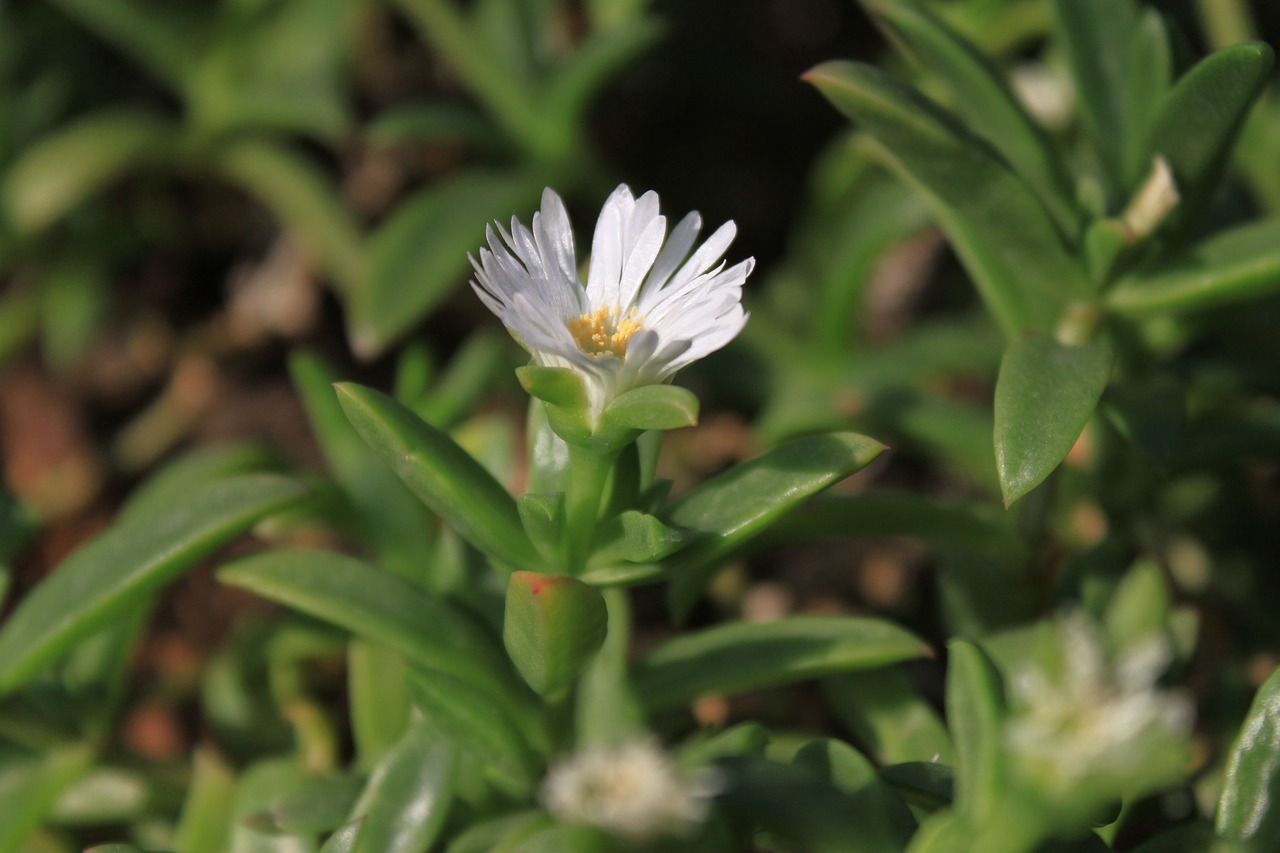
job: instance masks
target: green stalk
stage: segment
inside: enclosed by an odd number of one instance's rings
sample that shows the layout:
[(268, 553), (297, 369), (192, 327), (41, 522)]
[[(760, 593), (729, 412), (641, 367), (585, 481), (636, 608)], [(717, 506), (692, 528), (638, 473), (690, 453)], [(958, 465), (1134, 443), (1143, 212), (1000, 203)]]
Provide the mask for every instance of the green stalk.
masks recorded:
[(600, 512), (605, 485), (618, 453), (602, 453), (585, 447), (569, 445), (568, 463), (565, 486), (566, 514), (565, 545), (565, 573), (577, 576), (585, 567)]

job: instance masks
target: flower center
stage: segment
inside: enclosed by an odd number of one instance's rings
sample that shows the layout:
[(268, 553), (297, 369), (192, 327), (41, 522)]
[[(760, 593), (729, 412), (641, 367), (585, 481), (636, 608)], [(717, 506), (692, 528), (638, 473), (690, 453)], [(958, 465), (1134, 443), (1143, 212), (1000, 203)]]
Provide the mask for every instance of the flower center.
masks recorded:
[(593, 358), (612, 356), (624, 360), (628, 343), (635, 333), (643, 328), (641, 321), (636, 317), (634, 308), (629, 309), (626, 314), (621, 314), (619, 307), (601, 307), (566, 321), (566, 325), (581, 351)]

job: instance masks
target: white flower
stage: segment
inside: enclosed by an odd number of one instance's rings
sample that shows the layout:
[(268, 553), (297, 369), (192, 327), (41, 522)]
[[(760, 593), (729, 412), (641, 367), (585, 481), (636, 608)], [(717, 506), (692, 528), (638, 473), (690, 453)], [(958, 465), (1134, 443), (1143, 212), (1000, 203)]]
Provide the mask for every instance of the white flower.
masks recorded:
[(742, 285), (755, 264), (752, 258), (727, 268), (721, 259), (737, 231), (732, 221), (724, 224), (690, 255), (702, 224), (698, 212), (688, 214), (666, 237), (666, 218), (659, 214), (658, 196), (650, 191), (636, 199), (624, 184), (609, 196), (597, 221), (586, 285), (579, 276), (571, 225), (562, 200), (548, 188), (529, 230), (513, 216), (509, 234), (496, 222), (501, 238), (487, 228), (488, 247), (471, 260), (476, 273), (472, 288), (539, 365), (576, 369), (587, 381), (590, 424), (594, 426), (606, 406), (617, 396), (639, 386), (666, 382), (680, 369), (729, 343), (742, 329), (748, 316), (741, 306)]
[(1169, 748), (1183, 743), (1192, 725), (1192, 705), (1185, 693), (1160, 689), (1157, 682), (1171, 660), (1170, 644), (1161, 636), (1133, 644), (1113, 661), (1109, 660), (1095, 624), (1086, 616), (1075, 611), (1060, 618), (1058, 636), (1063, 671), (1052, 679), (1039, 669), (1027, 669), (1012, 680), (1011, 693), (1016, 712), (1006, 728), (1007, 744), (1024, 767), (1062, 793), (1076, 789), (1087, 779), (1117, 782), (1166, 761), (1178, 762), (1177, 751)]
[(717, 791), (714, 777), (705, 772), (691, 776), (680, 772), (666, 753), (652, 741), (644, 740), (613, 747), (594, 747), (585, 749), (554, 766), (546, 777), (542, 789), (543, 802), (552, 815), (562, 822), (591, 825), (637, 841), (668, 835), (686, 834), (706, 820), (710, 799)]

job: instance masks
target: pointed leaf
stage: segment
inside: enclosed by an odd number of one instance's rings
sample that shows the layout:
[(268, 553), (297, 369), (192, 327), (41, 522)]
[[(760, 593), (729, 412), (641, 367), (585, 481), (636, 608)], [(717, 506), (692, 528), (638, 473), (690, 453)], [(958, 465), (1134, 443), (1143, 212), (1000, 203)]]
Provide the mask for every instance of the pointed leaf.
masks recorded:
[(1226, 772), (1215, 823), (1216, 833), (1225, 839), (1242, 842), (1258, 841), (1266, 844), (1280, 836), (1280, 670), (1276, 670), (1260, 687), (1228, 756)]
[(792, 763), (818, 770), (831, 785), (851, 798), (853, 811), (862, 827), (859, 837), (860, 848), (869, 852), (901, 853), (916, 827), (916, 822), (907, 806), (878, 776), (874, 767), (866, 757), (847, 744), (830, 737), (808, 742), (795, 755)]
[(949, 648), (946, 701), (947, 721), (956, 747), (956, 808), (972, 816), (979, 825), (997, 818), (996, 809), (1006, 783), (1003, 758), (1006, 705), (1002, 678), (992, 661), (979, 646), (964, 640), (953, 640)]
[(692, 534), (682, 529), (670, 527), (654, 516), (632, 510), (626, 510), (608, 521), (597, 532), (596, 550), (591, 559), (593, 565), (605, 565), (617, 561), (640, 562), (647, 563), (665, 558), (689, 542)]
[(974, 131), (991, 143), (1036, 193), (1063, 234), (1075, 235), (1080, 226), (1081, 214), (1074, 200), (1074, 190), (1059, 157), (1052, 147), (1047, 136), (1024, 109), (1000, 72), (980, 50), (925, 6), (917, 3), (866, 0), (866, 4), (905, 46), (908, 52), (932, 73), (931, 78), (950, 91), (954, 109)]
[(504, 620), (503, 640), (508, 653), (525, 681), (540, 695), (553, 696), (561, 694), (570, 687), (582, 669), (604, 642), (607, 626), (607, 615), (604, 600), (598, 591), (575, 578), (527, 572), (513, 572), (508, 583)]
[(1119, 281), (1105, 297), (1108, 310), (1128, 316), (1143, 317), (1161, 314), (1203, 310), (1227, 303), (1262, 297), (1280, 291), (1280, 219), (1268, 219), (1236, 227), (1213, 236), (1155, 266), (1142, 269)]
[(1218, 51), (1203, 60), (1182, 77), (1160, 103), (1151, 127), (1147, 149), (1147, 163), (1162, 155), (1172, 169), (1181, 200), (1176, 215), (1182, 223), (1197, 218), (1220, 180), (1245, 119), (1268, 79), (1274, 56), (1270, 47), (1260, 42), (1234, 46)]
[(432, 847), (442, 828), (452, 799), (457, 769), (457, 753), (448, 743), (439, 739), (425, 726), (419, 725), (410, 729), (374, 770), (362, 794), (351, 811), (352, 820), (363, 818), (364, 823), (354, 846), (355, 853), (419, 853)]
[(964, 128), (957, 118), (908, 85), (878, 69), (856, 63), (830, 61), (805, 75), (836, 107), (876, 140), (888, 161), (928, 196), (940, 225), (972, 277), (987, 306), (1008, 336), (1024, 329), (1050, 329), (1068, 298), (1088, 291), (1084, 270), (1068, 253), (1044, 207), (1024, 181), (1014, 174), (991, 146)]
[(1056, 19), (1055, 31), (1062, 43), (1078, 95), (1082, 122), (1096, 149), (1114, 197), (1128, 189), (1125, 185), (1125, 152), (1132, 139), (1141, 137), (1144, 126), (1138, 123), (1144, 116), (1143, 106), (1128, 103), (1131, 68), (1131, 50), (1139, 23), (1138, 9), (1133, 0), (1053, 0)]
[(438, 672), (411, 670), (409, 680), (410, 691), (414, 704), (423, 717), (423, 721), (438, 737), (446, 740), (460, 752), (464, 761), (478, 767), (485, 776), (504, 792), (519, 797), (527, 796), (543, 764), (525, 736), (539, 721), (531, 718), (534, 712), (531, 708), (497, 702), (456, 677)]
[(683, 617), (715, 572), (716, 561), (767, 527), (770, 523), (805, 500), (868, 465), (886, 448), (872, 439), (853, 433), (831, 433), (794, 439), (706, 481), (671, 506), (664, 515), (668, 525), (689, 531), (694, 538), (691, 544), (668, 559), (663, 566), (674, 580), (668, 597), (674, 612)]
[(1109, 345), (1099, 342), (1072, 347), (1063, 345), (1043, 334), (1026, 334), (1012, 340), (1002, 361), (995, 391), (995, 441), (997, 466), (1006, 507), (1041, 483), (1066, 457), (1095, 409), (1108, 380), (1113, 359)]
[(822, 680), (822, 692), (831, 711), (856, 737), (859, 743), (865, 744), (869, 755), (883, 766), (909, 762), (940, 762), (946, 765), (954, 764), (953, 749), (947, 731), (934, 707), (916, 692), (900, 668), (891, 666), (866, 671), (842, 674)]
[(147, 517), (124, 519), (62, 562), (51, 575), (23, 600), (0, 631), (0, 692), (7, 692), (24, 683), (82, 639), (134, 607), (162, 585), (262, 519), (300, 502), (308, 493), (300, 484), (277, 475), (244, 475), (205, 486)]
[(305, 408), (309, 423), (331, 472), (359, 514), (358, 526), (368, 545), (380, 555), (380, 564), (410, 580), (421, 581), (432, 577), (425, 555), (431, 551), (433, 518), (397, 476), (376, 461), (371, 450), (346, 417), (333, 387), (336, 378), (324, 363), (308, 353), (295, 353), (289, 360), (290, 375)]
[(398, 403), (379, 392), (351, 383), (336, 385), (340, 402), (349, 419), (382, 462), (392, 469), (426, 505), (447, 521), (458, 534), (506, 566), (525, 568), (538, 567), (542, 562), (523, 530), (516, 505), (509, 493), (473, 458), (444, 433), (430, 426)]
[(680, 705), (707, 694), (737, 693), (844, 671), (873, 668), (930, 654), (927, 646), (912, 634), (885, 620), (858, 617), (795, 616), (764, 623), (733, 623), (685, 635), (670, 641), (642, 658), (633, 668), (633, 682), (640, 697), (650, 708), (657, 709)]
[(330, 552), (275, 550), (256, 554), (225, 565), (216, 573), (220, 582), (239, 587), (341, 627), (358, 636), (396, 649), (410, 661), (472, 681), (498, 697), (506, 696), (509, 679), (501, 650), (482, 624), (458, 608), (448, 605), (405, 580), (351, 557)]

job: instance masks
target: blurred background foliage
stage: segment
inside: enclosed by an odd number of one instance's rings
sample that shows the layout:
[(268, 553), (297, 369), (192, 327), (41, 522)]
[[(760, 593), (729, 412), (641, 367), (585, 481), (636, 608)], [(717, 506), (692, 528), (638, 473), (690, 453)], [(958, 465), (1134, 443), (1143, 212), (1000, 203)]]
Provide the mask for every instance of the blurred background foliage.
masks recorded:
[[(1069, 456), (1051, 506), (1032, 495), (1006, 515), (993, 455), (993, 383), (1005, 343), (920, 196), (799, 75), (832, 56), (878, 63), (955, 107), (946, 79), (895, 51), (862, 7), (844, 0), (21, 0), (0, 9), (0, 423), (7, 492), (0, 510), (0, 595), (17, 600), (60, 559), (145, 495), (124, 498), (162, 464), (178, 485), (214, 471), (335, 467), (343, 487), (316, 485), (337, 506), (359, 491), (359, 465), (333, 435), (311, 437), (328, 381), (353, 377), (385, 387), (508, 477), (522, 450), (509, 418), (522, 404), (509, 370), (523, 359), (464, 285), (487, 221), (529, 214), (547, 184), (564, 194), (580, 226), (617, 181), (660, 192), (665, 210), (739, 223), (736, 254), (761, 261), (747, 292), (753, 319), (742, 339), (685, 377), (704, 400), (704, 426), (671, 439), (663, 461), (678, 490), (780, 439), (826, 428), (855, 428), (894, 446), (870, 496), (861, 478), (779, 529), (749, 558), (677, 595), (693, 621), (781, 610), (868, 609), (888, 614), (937, 644), (954, 635), (990, 635), (1077, 599), (1100, 618), (1138, 553), (1158, 554), (1165, 568), (1158, 595), (1201, 710), (1206, 791), (1217, 784), (1223, 746), (1280, 653), (1270, 601), (1275, 601), (1280, 440), (1280, 301), (1273, 297), (1134, 326), (1152, 360), (1106, 391), (1103, 414)], [(334, 635), (305, 620), (272, 622), (253, 598), (214, 583), (207, 571), (186, 575), (146, 617), (85, 651), (133, 668), (86, 718), (43, 722), (83, 732), (107, 760), (87, 776), (88, 752), (59, 746), (40, 771), (57, 806), (31, 849), (60, 850), (106, 838), (170, 838), (187, 783), (193, 799), (231, 790), (231, 762), (304, 744), (341, 750), (322, 711), (342, 690)], [(1072, 168), (1044, 177), (1098, 215), (1117, 215), (1147, 163), (1090, 146), (1090, 111), (1071, 89), (1066, 46), (1050, 36), (1050, 5), (1042, 0), (933, 0), (928, 7), (989, 54)], [(1271, 79), (1187, 242), (1280, 210), (1280, 95)], [(1280, 43), (1278, 4), (1188, 0), (1153, 4), (1167, 23), (1170, 80), (1207, 52), (1251, 38)], [(708, 724), (755, 716), (845, 725), (865, 739), (889, 738), (878, 759), (892, 764), (895, 728), (849, 695), (900, 696), (896, 675), (826, 684), (830, 711), (803, 695), (706, 710)], [(468, 557), (460, 543), (416, 518), (390, 519), (371, 538), (392, 544), (388, 563), (428, 550), (440, 558), (442, 586)], [(25, 747), (54, 740), (24, 708), (5, 708), (0, 733)], [(1155, 824), (1214, 796), (1192, 787), (1186, 801), (1149, 806)], [(936, 661), (909, 673), (931, 701), (940, 691)], [(661, 601), (640, 591), (639, 622), (661, 622)], [(0, 827), (0, 850), (19, 849), (28, 827)], [(280, 535), (329, 541), (337, 533), (304, 526)], [(1145, 447), (1142, 458), (1115, 451), (1126, 440)]]

